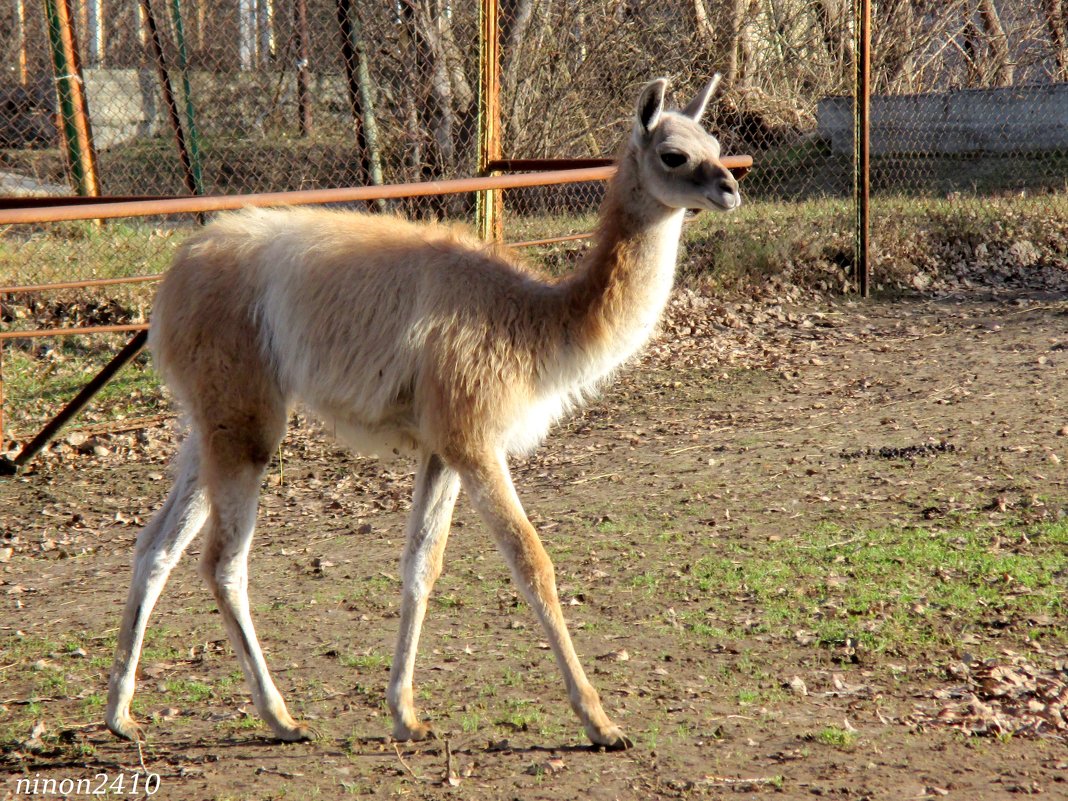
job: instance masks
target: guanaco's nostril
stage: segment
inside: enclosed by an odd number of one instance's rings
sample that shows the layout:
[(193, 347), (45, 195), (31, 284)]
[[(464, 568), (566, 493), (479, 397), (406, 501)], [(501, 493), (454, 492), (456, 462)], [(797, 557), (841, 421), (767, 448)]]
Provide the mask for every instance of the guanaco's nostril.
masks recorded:
[(716, 187), (721, 193), (726, 195), (735, 194), (737, 191), (737, 183), (731, 176), (726, 178), (722, 178), (716, 183)]

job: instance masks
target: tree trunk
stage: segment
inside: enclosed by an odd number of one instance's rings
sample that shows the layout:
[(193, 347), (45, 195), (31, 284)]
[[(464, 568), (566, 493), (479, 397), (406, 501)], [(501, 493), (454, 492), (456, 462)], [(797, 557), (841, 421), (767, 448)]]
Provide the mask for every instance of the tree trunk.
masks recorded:
[(995, 86), (1004, 87), (1011, 86), (1014, 81), (1014, 65), (1011, 59), (1008, 38), (1000, 19), (994, 0), (979, 0), (979, 13), (992, 64), (992, 79)]
[(454, 118), (452, 107), (452, 95), (447, 66), (444, 61), (440, 44), (436, 42), (433, 24), (428, 18), (432, 12), (426, 4), (417, 0), (404, 0), (402, 7), (402, 16), (414, 47), (415, 57), (412, 63), (418, 74), (414, 76), (414, 86), (427, 85), (429, 90), (423, 102), (417, 102), (419, 118), (424, 128), (429, 134), (434, 147), (421, 167), (425, 177), (439, 177), (454, 163), (454, 144), (453, 140)]
[(300, 137), (306, 137), (312, 133), (313, 123), (309, 83), (310, 75), (309, 67), (310, 47), (306, 0), (296, 0), (294, 8), (294, 22), (298, 42), (297, 81), (298, 123)]
[[(413, 63), (420, 74), (415, 77), (414, 85), (429, 84), (429, 90), (425, 97), (416, 100), (417, 112), (421, 127), (429, 133), (433, 147), (424, 160), (421, 170), (423, 178), (437, 178), (462, 171), (459, 159), (473, 153), (474, 121), (477, 112), (475, 95), (463, 72), (460, 51), (455, 41), (451, 23), (441, 0), (413, 0), (401, 0), (402, 20), (414, 46)], [(438, 212), (458, 213), (465, 199), (456, 195), (436, 201)]]
[(876, 18), (873, 22), (873, 35), (877, 38), (872, 47), (873, 53), (879, 54), (877, 70), (873, 75), (873, 83), (881, 91), (913, 91), (915, 35), (916, 23), (912, 0), (893, 0), (877, 6), (874, 10)]
[(1068, 79), (1068, 42), (1066, 42), (1066, 23), (1063, 4), (1063, 0), (1043, 0), (1043, 13), (1050, 39), (1051, 48), (1058, 67), (1056, 78), (1063, 81)]
[(850, 65), (854, 63), (854, 52), (852, 32), (848, 23), (846, 0), (816, 0), (816, 11), (825, 47), (833, 63), (837, 64)]
[(715, 40), (715, 28), (710, 19), (708, 9), (705, 0), (693, 0), (695, 27), (699, 39), (710, 40)]
[(515, 131), (519, 127), (513, 112), (521, 106), (519, 95), (521, 81), (528, 76), (523, 75), (522, 66), (533, 15), (533, 0), (501, 0), (499, 8), (501, 71), (502, 136), (506, 152), (514, 152)]
[(355, 21), (355, 46), (357, 62), (357, 79), (361, 104), (362, 120), (366, 146), (370, 180), (373, 185), (383, 185), (383, 175), (376, 110), (376, 98), (370, 74), (366, 43), (364, 39), (362, 25), (357, 17)]
[(746, 70), (751, 48), (749, 24), (749, 18), (753, 0), (731, 0), (730, 7), (729, 30), (729, 39), (727, 45), (727, 59), (724, 76), (726, 86), (731, 89), (746, 84)]
[[(375, 109), (376, 99), (370, 75), (362, 22), (358, 13), (353, 13), (352, 0), (337, 0), (336, 12), (341, 40), (341, 49), (348, 85), (353, 128), (360, 157), (361, 174), (360, 179), (373, 185), (382, 185), (383, 179), (377, 121)], [(379, 200), (376, 205), (385, 211), (386, 202)]]

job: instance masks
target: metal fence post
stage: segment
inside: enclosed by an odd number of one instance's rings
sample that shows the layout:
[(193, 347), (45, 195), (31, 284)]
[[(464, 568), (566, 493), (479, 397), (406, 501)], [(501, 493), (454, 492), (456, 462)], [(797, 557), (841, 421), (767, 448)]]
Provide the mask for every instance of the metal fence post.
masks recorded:
[(5, 441), (4, 432), (4, 389), (3, 366), (3, 358), (4, 342), (0, 339), (0, 450), (2, 450)]
[(855, 84), (854, 151), (854, 198), (856, 213), (855, 236), (855, 277), (859, 293), (862, 297), (869, 298), (870, 260), (870, 106), (871, 88), (870, 83), (871, 7), (870, 0), (855, 0), (854, 7), (857, 41), (855, 49), (855, 62), (856, 80)]
[(198, 185), (178, 110), (169, 73), (167, 68), (157, 25), (150, 0), (139, 0), (148, 34), (149, 42), (156, 64), (163, 100), (173, 132), (186, 186), (190, 193), (194, 195), (202, 194)]
[(302, 138), (311, 135), (313, 127), (313, 120), (309, 86), (309, 70), (310, 48), (306, 0), (296, 0), (294, 7), (294, 23), (296, 30), (298, 49), (297, 72), (296, 76), (297, 84), (298, 122), (299, 134)]
[(171, 10), (175, 41), (185, 103), (186, 126), (188, 130), (190, 167), (192, 176), (192, 181), (195, 187), (194, 193), (200, 195), (204, 194), (203, 178), (199, 136), (195, 120), (195, 112), (188, 73), (188, 59), (181, 4), (181, 0), (172, 0)]
[(64, 135), (75, 192), (82, 196), (100, 196), (100, 190), (88, 108), (70, 5), (71, 0), (45, 0), (46, 21), (51, 45), (57, 92), (60, 101)]
[[(480, 4), (480, 21), (479, 50), (480, 62), (478, 108), (478, 175), (485, 176), (490, 174), (489, 163), (501, 158), (502, 152), (500, 136), (500, 68), (498, 0), (482, 0)], [(496, 190), (485, 190), (477, 194), (477, 224), (479, 235), (486, 240), (500, 241), (503, 237), (502, 205), (500, 192)]]
[(27, 33), (26, 7), (25, 0), (16, 0), (15, 11), (16, 36), (18, 41), (17, 72), (20, 85), (26, 85), (29, 77), (28, 62)]

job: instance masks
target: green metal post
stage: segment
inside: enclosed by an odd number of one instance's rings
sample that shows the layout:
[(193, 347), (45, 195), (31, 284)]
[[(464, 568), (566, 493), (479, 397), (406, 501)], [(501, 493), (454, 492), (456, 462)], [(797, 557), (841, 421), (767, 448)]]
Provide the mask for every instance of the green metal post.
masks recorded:
[(866, 299), (870, 294), (870, 118), (871, 92), (871, 0), (856, 0), (854, 5), (856, 28), (855, 66), (854, 169), (854, 199), (856, 215), (855, 228), (855, 260), (854, 267), (858, 293)]
[(178, 56), (178, 64), (181, 75), (184, 100), (190, 164), (196, 195), (203, 195), (204, 191), (200, 150), (200, 139), (195, 120), (195, 112), (188, 74), (188, 60), (181, 8), (181, 0), (172, 0), (171, 11)]
[[(500, 66), (498, 0), (480, 0), (480, 72), (478, 106), (478, 167), (480, 176), (488, 176), (490, 162), (501, 158), (500, 121)], [(477, 193), (477, 226), (480, 236), (487, 240), (500, 241), (503, 237), (502, 200), (500, 191), (487, 190)]]
[(99, 196), (100, 188), (96, 167), (88, 109), (71, 16), (70, 0), (44, 0), (45, 11), (63, 127), (63, 131), (75, 192), (81, 196)]

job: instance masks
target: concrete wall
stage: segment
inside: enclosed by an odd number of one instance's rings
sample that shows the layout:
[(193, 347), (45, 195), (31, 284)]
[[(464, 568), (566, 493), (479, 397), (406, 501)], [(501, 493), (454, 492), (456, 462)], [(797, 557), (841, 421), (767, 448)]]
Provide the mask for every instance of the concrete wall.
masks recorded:
[[(157, 78), (154, 70), (112, 69), (83, 69), (83, 74), (96, 147), (102, 150), (137, 137), (157, 134), (165, 120), (161, 112)], [(18, 84), (0, 85), (0, 147), (27, 148), (44, 148), (60, 146), (62, 137), (57, 129), (58, 103), (54, 83), (50, 77), (25, 88)]]
[(159, 127), (165, 120), (162, 114), (157, 78), (154, 70), (112, 69), (83, 69), (94, 141), (96, 149), (105, 149), (129, 140), (158, 133)]
[[(192, 71), (189, 76), (198, 125), (203, 134), (223, 132), (230, 135), (248, 135), (257, 132), (268, 113), (285, 114), (292, 120), (296, 120), (295, 75), (257, 72), (219, 73)], [(100, 69), (84, 69), (84, 77), (96, 147), (101, 150), (141, 137), (155, 135), (171, 135), (155, 69)], [(346, 84), (340, 75), (312, 73), (310, 89), (316, 120), (325, 127), (334, 105), (346, 112)], [(185, 112), (179, 73), (174, 71), (171, 79), (183, 121)]]
[[(873, 96), (871, 113), (871, 152), (876, 155), (898, 153), (960, 154), (978, 152), (1006, 152), (1068, 150), (1068, 82), (1050, 85), (1019, 88), (959, 90), (942, 93), (900, 96)], [(835, 153), (851, 153), (853, 149), (853, 101), (851, 97), (831, 97), (820, 101), (818, 107), (818, 128), (820, 135), (830, 140)]]

